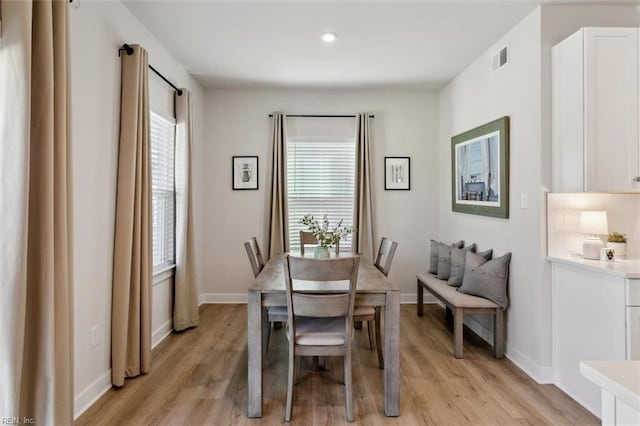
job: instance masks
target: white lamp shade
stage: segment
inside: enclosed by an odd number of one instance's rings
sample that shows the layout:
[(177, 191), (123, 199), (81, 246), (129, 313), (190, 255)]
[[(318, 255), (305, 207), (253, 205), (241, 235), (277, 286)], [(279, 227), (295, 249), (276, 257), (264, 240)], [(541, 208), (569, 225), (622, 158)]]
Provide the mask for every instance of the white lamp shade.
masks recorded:
[(586, 234), (597, 235), (601, 235), (608, 234), (608, 230), (607, 211), (580, 211), (580, 232)]

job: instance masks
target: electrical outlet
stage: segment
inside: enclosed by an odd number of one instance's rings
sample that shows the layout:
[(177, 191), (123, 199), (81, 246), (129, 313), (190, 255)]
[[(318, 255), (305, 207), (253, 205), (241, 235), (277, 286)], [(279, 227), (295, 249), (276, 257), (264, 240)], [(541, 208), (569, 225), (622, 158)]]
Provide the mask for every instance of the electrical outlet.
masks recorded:
[(95, 326), (91, 328), (90, 335), (90, 348), (94, 348), (98, 346), (99, 344), (99, 329), (100, 329), (99, 325), (95, 325)]
[(522, 192), (520, 197), (521, 205), (521, 209), (527, 209), (528, 207), (528, 193), (526, 192)]

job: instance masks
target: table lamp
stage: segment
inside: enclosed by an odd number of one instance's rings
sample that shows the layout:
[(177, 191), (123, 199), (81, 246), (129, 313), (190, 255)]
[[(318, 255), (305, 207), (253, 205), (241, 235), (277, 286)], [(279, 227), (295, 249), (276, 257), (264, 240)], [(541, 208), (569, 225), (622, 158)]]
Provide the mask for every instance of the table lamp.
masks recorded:
[(580, 211), (580, 233), (586, 234), (590, 235), (583, 241), (583, 258), (598, 260), (600, 257), (600, 249), (606, 247), (598, 235), (608, 234), (607, 211)]

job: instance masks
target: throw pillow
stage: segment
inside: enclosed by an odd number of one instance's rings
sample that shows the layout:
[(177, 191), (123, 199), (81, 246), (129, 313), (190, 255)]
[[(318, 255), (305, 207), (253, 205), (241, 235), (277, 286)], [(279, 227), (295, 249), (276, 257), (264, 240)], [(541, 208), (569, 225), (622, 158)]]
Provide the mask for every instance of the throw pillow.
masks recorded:
[(451, 247), (450, 258), (450, 275), (448, 279), (448, 284), (455, 287), (459, 287), (462, 283), (464, 272), (466, 253), (468, 251), (475, 252), (476, 248), (476, 244), (475, 243), (465, 248)]
[(476, 254), (483, 257), (484, 259), (488, 261), (491, 260), (493, 252), (493, 249), (488, 249), (488, 250), (481, 252), (477, 252)]
[(508, 281), (511, 252), (502, 256), (488, 261), (477, 254), (467, 251), (466, 256), (465, 271), (462, 286), (457, 290), (462, 293), (474, 295), (483, 297), (492, 301), (500, 306), (505, 310), (508, 306), (507, 285)]
[(439, 246), (443, 244), (439, 242), (431, 239), (430, 255), (428, 272), (432, 274), (437, 274), (438, 262), (438, 254)]
[(462, 248), (464, 245), (464, 241), (461, 240), (456, 243), (449, 245), (441, 244), (438, 249), (438, 259), (437, 274), (437, 278), (443, 280), (448, 280), (450, 273), (450, 257), (452, 248)]

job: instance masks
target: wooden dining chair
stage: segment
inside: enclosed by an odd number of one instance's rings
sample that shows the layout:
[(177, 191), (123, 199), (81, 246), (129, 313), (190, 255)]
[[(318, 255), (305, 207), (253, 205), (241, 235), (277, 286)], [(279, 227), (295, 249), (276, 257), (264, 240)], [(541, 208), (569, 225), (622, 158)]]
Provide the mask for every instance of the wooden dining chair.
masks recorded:
[[(300, 231), (300, 252), (303, 257), (305, 253), (305, 245), (318, 245), (319, 243), (316, 237), (313, 233), (306, 231)], [(339, 255), (339, 240), (335, 247), (335, 252), (336, 256)]]
[[(251, 266), (255, 278), (259, 275), (264, 268), (265, 264), (264, 259), (262, 255), (256, 238), (252, 237), (249, 241), (245, 242), (244, 244)], [(276, 328), (282, 323), (286, 322), (288, 318), (286, 307), (267, 307), (267, 314), (269, 323), (269, 327), (267, 331), (266, 349), (268, 349), (270, 339), (271, 327), (272, 322)]]
[[(292, 413), (294, 379), (296, 375), (296, 357), (307, 356), (344, 356), (344, 376), (346, 416), (349, 422), (353, 421), (351, 360), (352, 356), (351, 342), (353, 333), (353, 315), (358, 273), (359, 260), (357, 256), (330, 259), (312, 259), (285, 255), (285, 279), (288, 314), (287, 335), (289, 342), (289, 357), (287, 383), (287, 395), (285, 415), (285, 421), (290, 422)], [(318, 294), (305, 293), (294, 288), (293, 280), (320, 281), (349, 281), (349, 288), (341, 292)]]
[[(378, 362), (380, 370), (384, 368), (384, 359), (382, 350), (381, 327), (381, 308), (378, 306), (357, 306), (354, 311), (354, 321), (366, 322), (368, 333), (370, 349), (377, 351)], [(386, 276), (388, 276), (398, 243), (383, 237), (374, 264), (374, 266)]]

